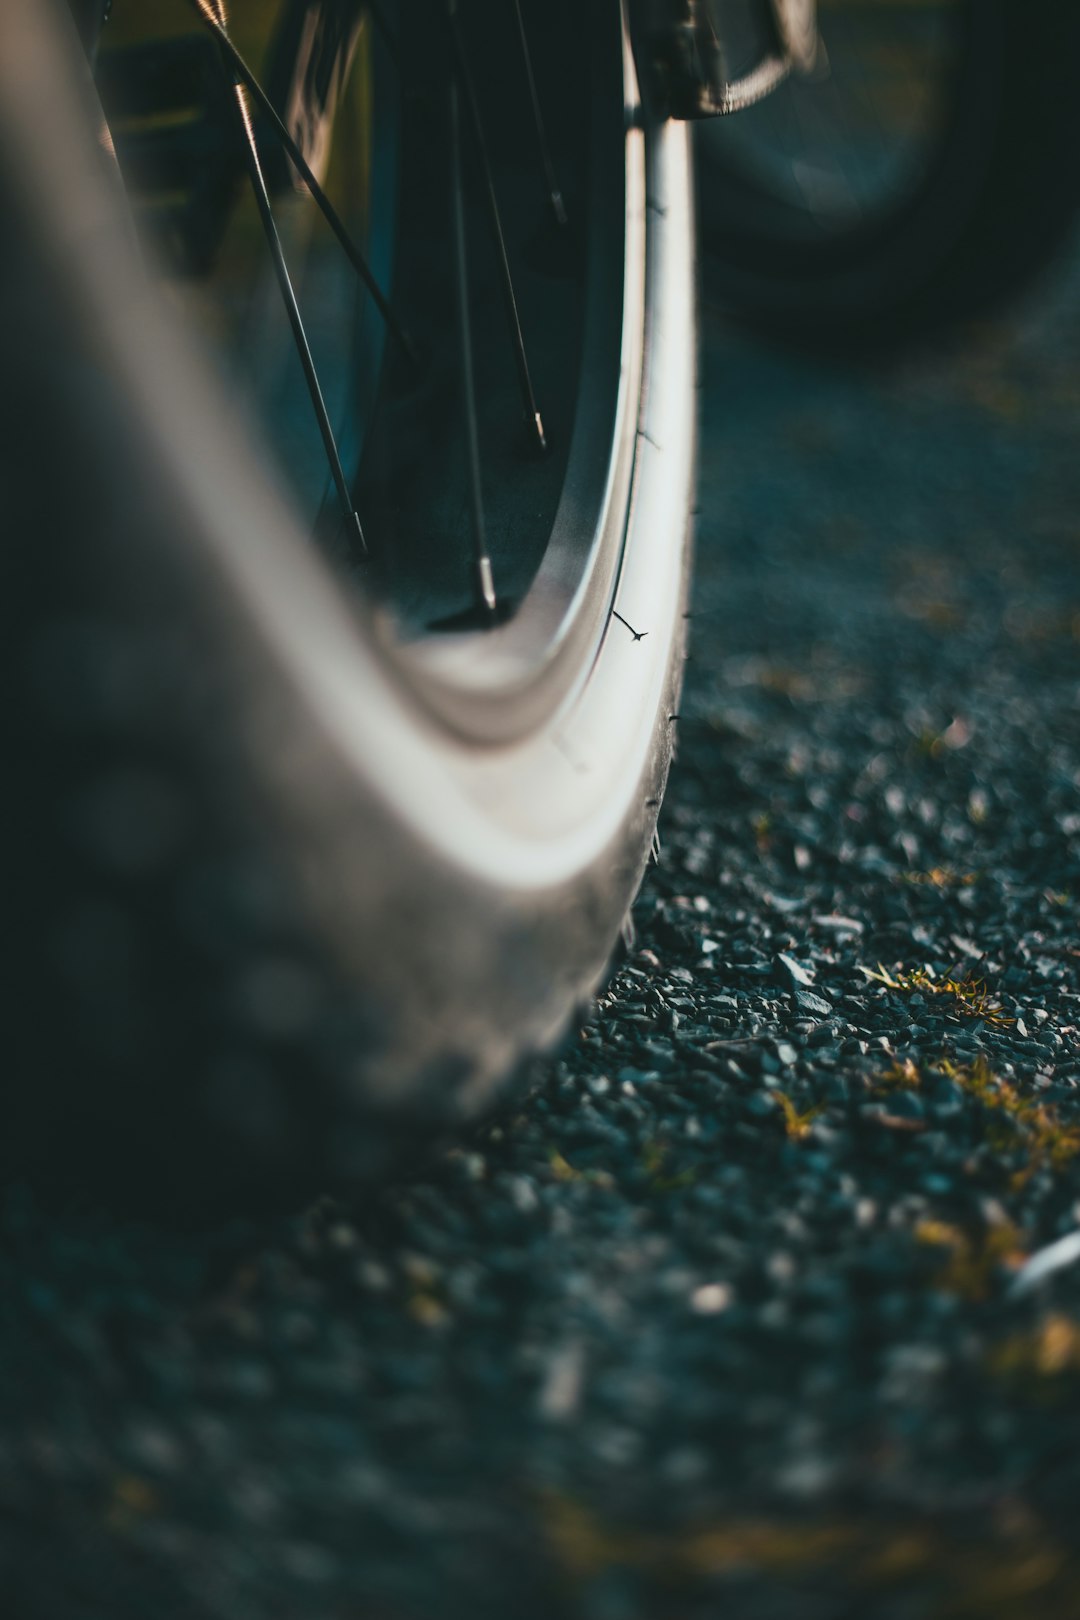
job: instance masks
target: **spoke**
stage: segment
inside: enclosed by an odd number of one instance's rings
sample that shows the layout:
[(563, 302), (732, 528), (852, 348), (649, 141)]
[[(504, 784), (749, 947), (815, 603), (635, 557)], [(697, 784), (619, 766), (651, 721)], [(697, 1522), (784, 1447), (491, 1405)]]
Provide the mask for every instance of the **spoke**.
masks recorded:
[(308, 164), (300, 147), (293, 137), (257, 78), (229, 37), (223, 20), (211, 11), (219, 9), (214, 0), (189, 0), (206, 29), (212, 33), (235, 73), (255, 99), (302, 177), (313, 199), (353, 267), (368, 290), (389, 331), (412, 365), (416, 366), (416, 356), (409, 337), (379, 286), (365, 258)]
[(490, 556), (487, 548), (482, 495), (479, 441), (472, 345), (462, 167), (459, 88), (452, 77), (449, 89), (449, 103), (455, 272), (462, 385), (467, 444), (467, 456), (473, 544), (474, 584), (478, 602), (489, 617), (494, 616), (497, 606)]
[[(268, 191), (258, 155), (252, 123), (243, 85), (235, 84), (236, 112), (244, 154), (255, 199), (316, 418), (330, 470), (349, 527), (354, 529), (362, 552), (366, 554), (367, 549), (361, 526), (344, 473), (273, 214)], [(225, 0), (195, 0), (200, 13), (221, 28), (225, 27)], [(230, 59), (222, 54), (223, 67), (228, 71)]]
[[(505, 239), (480, 112), (458, 24), (457, 0), (446, 0), (454, 60), (454, 79), (464, 97), (467, 113), (480, 160), (488, 218), (496, 249), (502, 295), (510, 328), (516, 366), (527, 426), (538, 449), (546, 450), (546, 440), (541, 416), (536, 403), (507, 253)], [(452, 105), (457, 106), (456, 96)]]
[(552, 214), (558, 226), (564, 227), (568, 222), (564, 201), (555, 171), (552, 159), (535, 80), (530, 49), (520, 0), (514, 0), (535, 131), (539, 149), (540, 159)]

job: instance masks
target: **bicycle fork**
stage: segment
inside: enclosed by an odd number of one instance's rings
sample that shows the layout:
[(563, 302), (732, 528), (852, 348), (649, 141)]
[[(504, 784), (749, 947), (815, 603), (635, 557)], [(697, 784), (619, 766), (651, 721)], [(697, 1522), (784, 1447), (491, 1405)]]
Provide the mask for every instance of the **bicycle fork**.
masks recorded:
[(811, 75), (825, 64), (817, 29), (816, 0), (628, 0), (636, 66), (644, 95), (659, 114), (685, 120), (726, 115), (759, 101), (793, 71)]

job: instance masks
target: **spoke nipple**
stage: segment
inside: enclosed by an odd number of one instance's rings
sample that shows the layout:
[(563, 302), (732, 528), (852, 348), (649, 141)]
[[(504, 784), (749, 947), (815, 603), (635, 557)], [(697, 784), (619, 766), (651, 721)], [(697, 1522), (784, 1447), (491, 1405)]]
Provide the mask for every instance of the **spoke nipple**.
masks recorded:
[(483, 554), (477, 558), (477, 581), (482, 601), (485, 608), (490, 615), (495, 615), (497, 605), (491, 561), (489, 555)]
[(360, 518), (358, 514), (354, 508), (351, 513), (351, 517), (352, 523), (355, 527), (356, 534), (362, 555), (366, 556), (368, 553), (368, 547), (364, 536)]
[(542, 420), (540, 413), (538, 411), (534, 413), (534, 425), (538, 448), (542, 451), (547, 451), (547, 442)]
[(564, 229), (569, 221), (561, 191), (556, 189), (552, 191), (550, 201), (556, 225)]

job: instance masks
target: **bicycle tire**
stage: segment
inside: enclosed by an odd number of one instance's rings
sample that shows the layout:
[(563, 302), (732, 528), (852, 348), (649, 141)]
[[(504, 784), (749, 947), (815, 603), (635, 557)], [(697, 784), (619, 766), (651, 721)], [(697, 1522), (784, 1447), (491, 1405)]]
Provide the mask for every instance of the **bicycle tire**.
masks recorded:
[(4, 1169), (184, 1203), (369, 1185), (424, 1141), (485, 1112), (536, 1053), (549, 1049), (604, 972), (646, 863), (670, 756), (681, 672), (695, 438), (694, 297), (690, 154), (684, 129), (627, 117), (622, 390), (605, 491), (617, 563), (584, 590), (559, 681), (494, 679), (499, 636), (437, 645), (425, 666), (389, 645), (377, 611), (352, 596), (299, 528), (269, 471), (155, 296), (133, 254), (124, 205), (87, 140), (94, 105), (68, 20), (38, 0), (9, 0), (0, 19), (0, 205), (9, 224), (3, 254), (3, 370), (5, 739), (11, 820), (4, 858), (13, 954), (5, 985), (10, 1031)]

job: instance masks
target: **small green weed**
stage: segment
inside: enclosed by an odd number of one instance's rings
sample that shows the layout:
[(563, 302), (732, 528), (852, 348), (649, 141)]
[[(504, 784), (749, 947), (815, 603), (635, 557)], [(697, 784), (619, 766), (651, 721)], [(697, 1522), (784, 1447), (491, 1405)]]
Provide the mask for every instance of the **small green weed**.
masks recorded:
[(994, 998), (985, 981), (969, 976), (959, 980), (950, 976), (938, 980), (925, 968), (892, 973), (879, 963), (876, 970), (860, 967), (859, 971), (870, 981), (879, 983), (895, 991), (910, 993), (918, 991), (924, 994), (951, 998), (953, 1011), (962, 1016), (981, 1020), (999, 1027), (1010, 1027), (1016, 1021), (1005, 1013), (999, 1001)]

